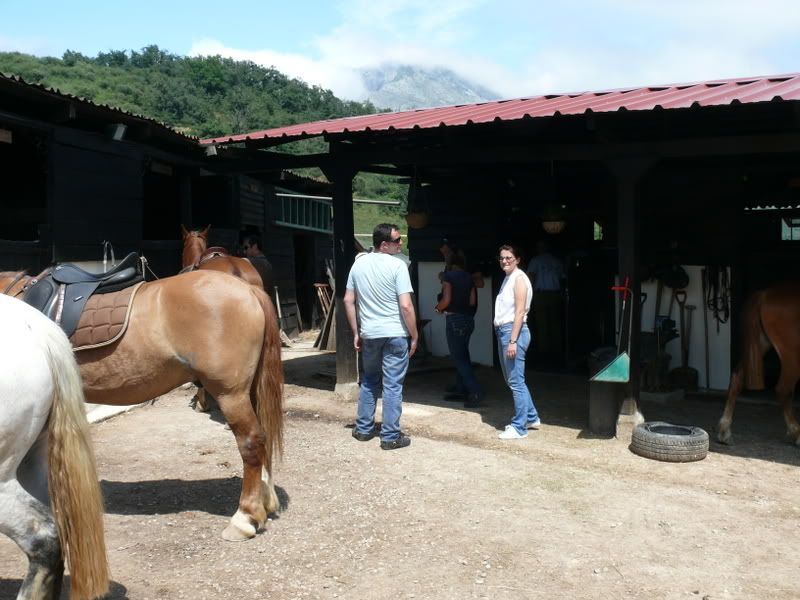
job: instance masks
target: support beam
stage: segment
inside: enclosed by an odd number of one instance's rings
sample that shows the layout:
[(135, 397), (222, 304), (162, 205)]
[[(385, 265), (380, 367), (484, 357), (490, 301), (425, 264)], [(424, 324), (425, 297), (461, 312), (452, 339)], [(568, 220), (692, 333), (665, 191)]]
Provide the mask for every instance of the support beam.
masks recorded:
[(335, 277), (335, 314), (336, 336), (336, 379), (335, 394), (344, 400), (356, 401), (358, 392), (358, 375), (357, 358), (353, 343), (353, 336), (348, 324), (343, 302), (348, 274), (354, 260), (354, 244), (353, 199), (352, 186), (355, 170), (342, 168), (326, 172), (326, 176), (333, 181), (333, 230)]
[(558, 160), (573, 161), (596, 161), (619, 162), (633, 156), (646, 156), (664, 158), (684, 158), (792, 153), (800, 152), (800, 132), (776, 133), (638, 141), (622, 141), (563, 143), (503, 143), (490, 145), (483, 139), (463, 139), (459, 144), (427, 148), (396, 148), (390, 143), (367, 148), (363, 147), (348, 148), (345, 144), (331, 144), (332, 154), (295, 155), (265, 151), (244, 151), (232, 149), (223, 152), (214, 168), (221, 173), (244, 172), (254, 173), (305, 167), (318, 167), (326, 170), (337, 168), (337, 163), (344, 161), (350, 165), (359, 165), (359, 170), (370, 171), (381, 165), (451, 166), (500, 164)]
[(639, 262), (640, 251), (639, 234), (639, 212), (642, 180), (655, 161), (648, 158), (630, 158), (611, 161), (606, 163), (616, 179), (617, 189), (617, 222), (618, 270), (621, 286), (627, 276), (630, 281), (629, 286), (632, 293), (628, 300), (630, 304), (631, 316), (620, 323), (620, 335), (622, 340), (630, 339), (630, 381), (626, 384), (621, 407), (618, 414), (616, 437), (628, 443), (634, 427), (645, 420), (638, 409), (640, 389), (640, 359), (641, 283), (642, 267)]

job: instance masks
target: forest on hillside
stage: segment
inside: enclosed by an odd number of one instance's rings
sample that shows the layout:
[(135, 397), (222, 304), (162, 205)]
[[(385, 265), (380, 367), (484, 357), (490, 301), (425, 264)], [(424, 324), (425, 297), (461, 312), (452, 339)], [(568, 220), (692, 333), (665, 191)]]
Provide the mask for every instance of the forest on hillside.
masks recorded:
[[(287, 76), (274, 68), (267, 68), (249, 61), (239, 61), (219, 56), (186, 57), (173, 54), (153, 44), (138, 50), (113, 50), (90, 57), (74, 51), (66, 51), (61, 58), (33, 56), (16, 52), (0, 52), (0, 73), (21, 77), (26, 82), (45, 86), (101, 104), (114, 107), (161, 122), (185, 134), (203, 138), (254, 131), (304, 122), (375, 113), (378, 109), (368, 102), (347, 101), (337, 98), (332, 91)], [(354, 183), (354, 194), (360, 197), (397, 200), (405, 204), (407, 186), (387, 177), (361, 173)], [(282, 147), (283, 152), (321, 152), (322, 140), (308, 140)]]
[(0, 72), (20, 77), (29, 83), (40, 84), (102, 104), (109, 105), (162, 122), (186, 134), (203, 138), (249, 131), (309, 121), (374, 113), (377, 109), (369, 103), (341, 100), (330, 91), (287, 76), (273, 68), (266, 68), (249, 61), (237, 61), (219, 56), (193, 57), (177, 56), (152, 45), (139, 50), (99, 52), (94, 58), (72, 51), (65, 52), (62, 58), (39, 57), (13, 52), (0, 52)]

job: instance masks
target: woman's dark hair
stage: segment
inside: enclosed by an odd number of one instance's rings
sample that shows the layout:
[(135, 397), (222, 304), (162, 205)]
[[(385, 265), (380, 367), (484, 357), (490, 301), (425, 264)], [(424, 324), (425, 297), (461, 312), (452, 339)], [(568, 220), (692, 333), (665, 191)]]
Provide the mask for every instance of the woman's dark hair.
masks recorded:
[(372, 237), (373, 243), (373, 247), (378, 250), (382, 242), (390, 242), (392, 230), (398, 230), (398, 228), (395, 224), (383, 223), (376, 226), (373, 231)]
[(522, 254), (518, 247), (508, 244), (504, 244), (499, 247), (497, 253), (499, 257), (501, 251), (505, 250), (511, 253), (515, 258), (520, 259), (522, 258)]
[(454, 266), (459, 268), (464, 269), (466, 265), (466, 260), (464, 254), (460, 251), (456, 251), (449, 256), (448, 261), (449, 266)]

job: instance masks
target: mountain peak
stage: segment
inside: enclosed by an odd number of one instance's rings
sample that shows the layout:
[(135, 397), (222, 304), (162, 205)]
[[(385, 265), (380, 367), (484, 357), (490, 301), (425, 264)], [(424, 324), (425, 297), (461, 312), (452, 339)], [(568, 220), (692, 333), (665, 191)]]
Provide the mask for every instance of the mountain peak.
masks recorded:
[(498, 99), (499, 95), (484, 87), (469, 81), (450, 70), (442, 67), (426, 68), (401, 64), (388, 64), (361, 71), (362, 80), (367, 91), (367, 99), (377, 107), (386, 108), (397, 111), (451, 105), (476, 103)]

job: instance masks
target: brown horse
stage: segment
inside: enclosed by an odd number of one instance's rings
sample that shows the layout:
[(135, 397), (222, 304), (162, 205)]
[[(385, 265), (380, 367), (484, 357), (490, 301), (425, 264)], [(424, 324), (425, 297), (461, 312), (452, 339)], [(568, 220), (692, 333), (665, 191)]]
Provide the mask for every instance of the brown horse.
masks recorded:
[(725, 408), (718, 425), (718, 440), (722, 443), (731, 443), (731, 426), (736, 399), (744, 387), (757, 390), (764, 389), (763, 356), (773, 346), (781, 362), (781, 370), (775, 390), (777, 397), (781, 400), (788, 437), (800, 447), (800, 425), (794, 416), (792, 404), (795, 386), (800, 376), (800, 283), (781, 283), (751, 295), (745, 305), (742, 317), (742, 331), (743, 339), (741, 359), (731, 376)]
[[(116, 343), (76, 352), (87, 402), (116, 405), (133, 405), (155, 398), (186, 382), (198, 381), (215, 397), (236, 439), (243, 464), (243, 479), (239, 507), (222, 536), (229, 541), (251, 538), (265, 523), (268, 514), (280, 508), (272, 479), (272, 458), (281, 451), (283, 430), (281, 342), (274, 307), (264, 291), (215, 271), (198, 271), (142, 284), (134, 298), (127, 331)], [(19, 273), (0, 273), (0, 291), (5, 290)]]
[(208, 256), (204, 256), (208, 248), (208, 237), (210, 225), (202, 230), (188, 230), (181, 224), (181, 229), (183, 241), (182, 262), (182, 268), (186, 270), (191, 268), (218, 271), (230, 274), (242, 279), (248, 283), (264, 289), (268, 294), (272, 296), (272, 280), (265, 281), (260, 273), (247, 258), (232, 256), (220, 248), (220, 252), (215, 252)]
[[(182, 262), (182, 273), (194, 270), (212, 270), (230, 274), (248, 283), (264, 290), (274, 303), (272, 271), (265, 260), (259, 271), (249, 259), (229, 255), (224, 248), (208, 248), (209, 225), (203, 230), (187, 230), (185, 226), (181, 224), (181, 229), (183, 241)], [(193, 400), (193, 407), (199, 412), (207, 412), (215, 407), (214, 397), (206, 394), (202, 385), (198, 385), (197, 392)]]

